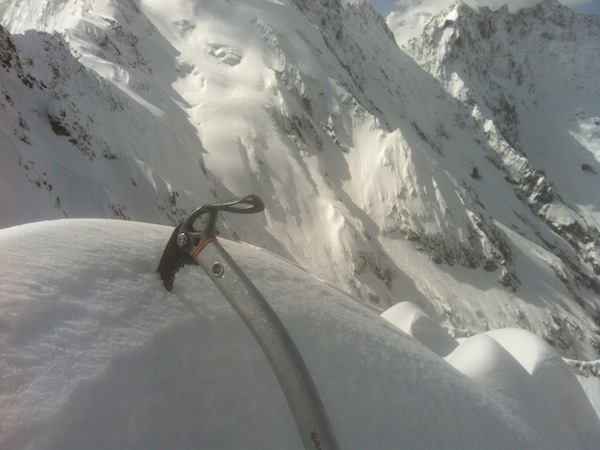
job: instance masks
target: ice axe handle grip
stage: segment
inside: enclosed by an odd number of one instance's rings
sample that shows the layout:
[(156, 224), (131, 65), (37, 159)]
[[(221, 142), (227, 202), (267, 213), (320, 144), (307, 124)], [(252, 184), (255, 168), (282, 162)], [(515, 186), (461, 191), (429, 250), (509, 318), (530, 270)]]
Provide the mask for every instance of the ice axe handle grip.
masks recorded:
[[(264, 210), (265, 206), (263, 202), (258, 196), (252, 194), (245, 197), (231, 200), (226, 202), (203, 206), (194, 211), (182, 224), (181, 231), (196, 234), (201, 232), (206, 239), (215, 236), (215, 229), (217, 216), (220, 211), (241, 214), (250, 214), (260, 212)], [(208, 214), (208, 218), (204, 224), (204, 229), (197, 229), (194, 225), (204, 214)]]

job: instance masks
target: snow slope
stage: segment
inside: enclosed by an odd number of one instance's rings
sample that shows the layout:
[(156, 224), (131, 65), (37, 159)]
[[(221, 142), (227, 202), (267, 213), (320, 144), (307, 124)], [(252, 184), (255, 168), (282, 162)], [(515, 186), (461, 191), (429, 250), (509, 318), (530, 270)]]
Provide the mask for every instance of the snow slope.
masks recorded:
[[(4, 257), (0, 262), (0, 364), (2, 368), (0, 440), (1, 448), (145, 448), (301, 448), (301, 443), (284, 399), (264, 357), (247, 329), (201, 270), (190, 265), (177, 274), (173, 293), (167, 293), (155, 271), (171, 227), (113, 220), (65, 219), (6, 228), (0, 231), (0, 248)], [(256, 247), (224, 240), (223, 244), (244, 269), (283, 320), (302, 353), (320, 391), (342, 448), (592, 448), (600, 439), (600, 423), (573, 376), (551, 348), (525, 331), (505, 330), (500, 334), (474, 336), (454, 350), (446, 361), (365, 306), (285, 260)], [(544, 389), (571, 388), (566, 403)], [(516, 352), (506, 342), (513, 337), (521, 343)], [(540, 367), (547, 376), (540, 380)]]
[[(581, 151), (576, 158), (555, 159), (566, 139), (595, 142), (594, 113), (590, 109), (573, 136), (561, 134), (555, 147), (536, 157), (511, 147), (507, 132), (513, 122), (503, 120), (501, 97), (459, 97), (427, 66), (454, 54), (452, 47), (427, 47), (431, 57), (420, 64), (397, 46), (383, 19), (363, 2), (342, 7), (337, 0), (222, 1), (0, 0), (2, 106), (0, 110), (0, 226), (6, 226), (59, 217), (112, 217), (173, 225), (198, 205), (252, 193), (259, 194), (267, 204), (266, 215), (249, 219), (228, 218), (223, 233), (265, 248), (296, 263), (347, 292), (385, 309), (401, 300), (411, 301), (458, 337), (500, 327), (517, 326), (532, 330), (572, 359), (597, 360), (599, 353), (598, 229), (593, 213), (597, 209), (595, 159)], [(593, 42), (577, 51), (567, 46), (569, 31), (552, 41), (579, 61), (594, 61), (593, 22), (582, 35)], [(531, 23), (540, 36), (556, 29), (552, 22), (507, 14), (507, 19)], [(541, 83), (529, 101), (549, 97), (554, 84)], [(502, 93), (489, 79), (481, 79), (476, 87), (482, 92)], [(502, 54), (524, 56), (514, 39)], [(542, 63), (551, 59), (552, 48), (537, 46)], [(555, 174), (567, 168), (570, 174), (585, 175), (572, 182)], [(597, 68), (589, 62), (591, 74), (576, 79), (589, 83)], [(442, 16), (440, 34), (447, 37)], [(539, 126), (537, 132), (557, 136)]]

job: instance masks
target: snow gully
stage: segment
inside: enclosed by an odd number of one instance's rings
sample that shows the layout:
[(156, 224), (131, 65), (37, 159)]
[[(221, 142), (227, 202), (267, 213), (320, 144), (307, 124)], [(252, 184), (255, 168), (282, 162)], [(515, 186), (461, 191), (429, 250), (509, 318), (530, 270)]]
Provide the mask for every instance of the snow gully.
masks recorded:
[[(330, 421), (315, 384), (299, 351), (284, 325), (261, 293), (216, 239), (216, 222), (219, 211), (242, 214), (258, 213), (264, 210), (264, 204), (258, 196), (251, 195), (222, 203), (201, 206), (184, 221), (176, 227), (165, 248), (157, 270), (167, 290), (172, 291), (176, 272), (186, 264), (200, 265), (211, 278), (220, 291), (243, 320), (262, 348), (280, 384), (293, 416), (306, 449), (319, 449), (326, 450), (339, 448)], [(201, 226), (196, 229), (195, 224), (199, 221)]]

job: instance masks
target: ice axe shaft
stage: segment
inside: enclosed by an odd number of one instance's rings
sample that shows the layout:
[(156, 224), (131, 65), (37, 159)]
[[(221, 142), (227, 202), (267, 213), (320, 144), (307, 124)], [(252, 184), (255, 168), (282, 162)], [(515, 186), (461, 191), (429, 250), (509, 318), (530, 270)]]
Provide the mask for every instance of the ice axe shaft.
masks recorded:
[[(316, 449), (331, 450), (339, 448), (329, 419), (315, 384), (301, 355), (285, 326), (261, 293), (217, 240), (215, 231), (216, 215), (220, 211), (248, 213), (262, 211), (264, 205), (257, 196), (250, 196), (222, 204), (205, 206), (197, 210), (185, 221), (177, 227), (166, 248), (159, 266), (159, 271), (167, 289), (172, 288), (175, 272), (186, 263), (198, 264), (209, 276), (250, 330), (261, 347), (269, 362), (281, 387), (291, 411), (306, 449)], [(205, 226), (203, 230), (196, 230), (193, 224), (205, 214)]]
[(206, 245), (196, 259), (199, 264), (212, 279), (218, 288), (243, 320), (258, 342), (267, 358), (280, 384), (293, 415), (306, 449), (337, 449), (338, 447), (325, 409), (313, 380), (294, 342), (276, 313), (258, 290), (216, 239)]

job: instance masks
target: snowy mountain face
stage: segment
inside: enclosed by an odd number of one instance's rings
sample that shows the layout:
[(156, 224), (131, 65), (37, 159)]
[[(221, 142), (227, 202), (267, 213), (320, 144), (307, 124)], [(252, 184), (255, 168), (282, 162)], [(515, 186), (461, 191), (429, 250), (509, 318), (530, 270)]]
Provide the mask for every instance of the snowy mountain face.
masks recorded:
[(0, 0), (0, 146), (0, 226), (7, 226), (56, 217), (112, 217), (173, 225), (202, 204), (255, 192), (268, 206), (261, 217), (228, 218), (221, 227), (226, 236), (247, 241), (292, 260), (319, 277), (384, 309), (399, 301), (412, 301), (457, 336), (514, 325), (536, 332), (567, 356), (596, 359), (600, 351), (598, 208), (599, 161), (598, 138), (598, 21), (574, 14), (552, 2), (514, 14), (458, 6), (437, 17), (406, 52), (399, 48), (383, 19), (364, 3), (343, 6), (337, 1), (220, 1)]
[[(557, 275), (569, 289), (574, 299), (597, 318), (597, 309), (578, 296), (577, 290), (580, 285), (597, 293), (600, 255), (598, 226), (600, 219), (595, 198), (600, 186), (599, 172), (600, 140), (600, 89), (597, 76), (600, 70), (600, 21), (599, 17), (576, 14), (553, 0), (549, 0), (511, 15), (506, 7), (494, 12), (486, 8), (476, 11), (464, 4), (457, 4), (431, 21), (421, 39), (411, 41), (408, 50), (423, 67), (440, 81), (449, 93), (470, 108), (472, 117), (486, 131), (486, 138), (493, 152), (488, 157), (514, 187), (516, 193), (535, 215), (532, 240), (536, 241), (559, 257), (564, 268), (554, 265)], [(524, 226), (514, 221), (510, 226), (523, 232)], [(530, 219), (520, 218), (527, 224)]]

